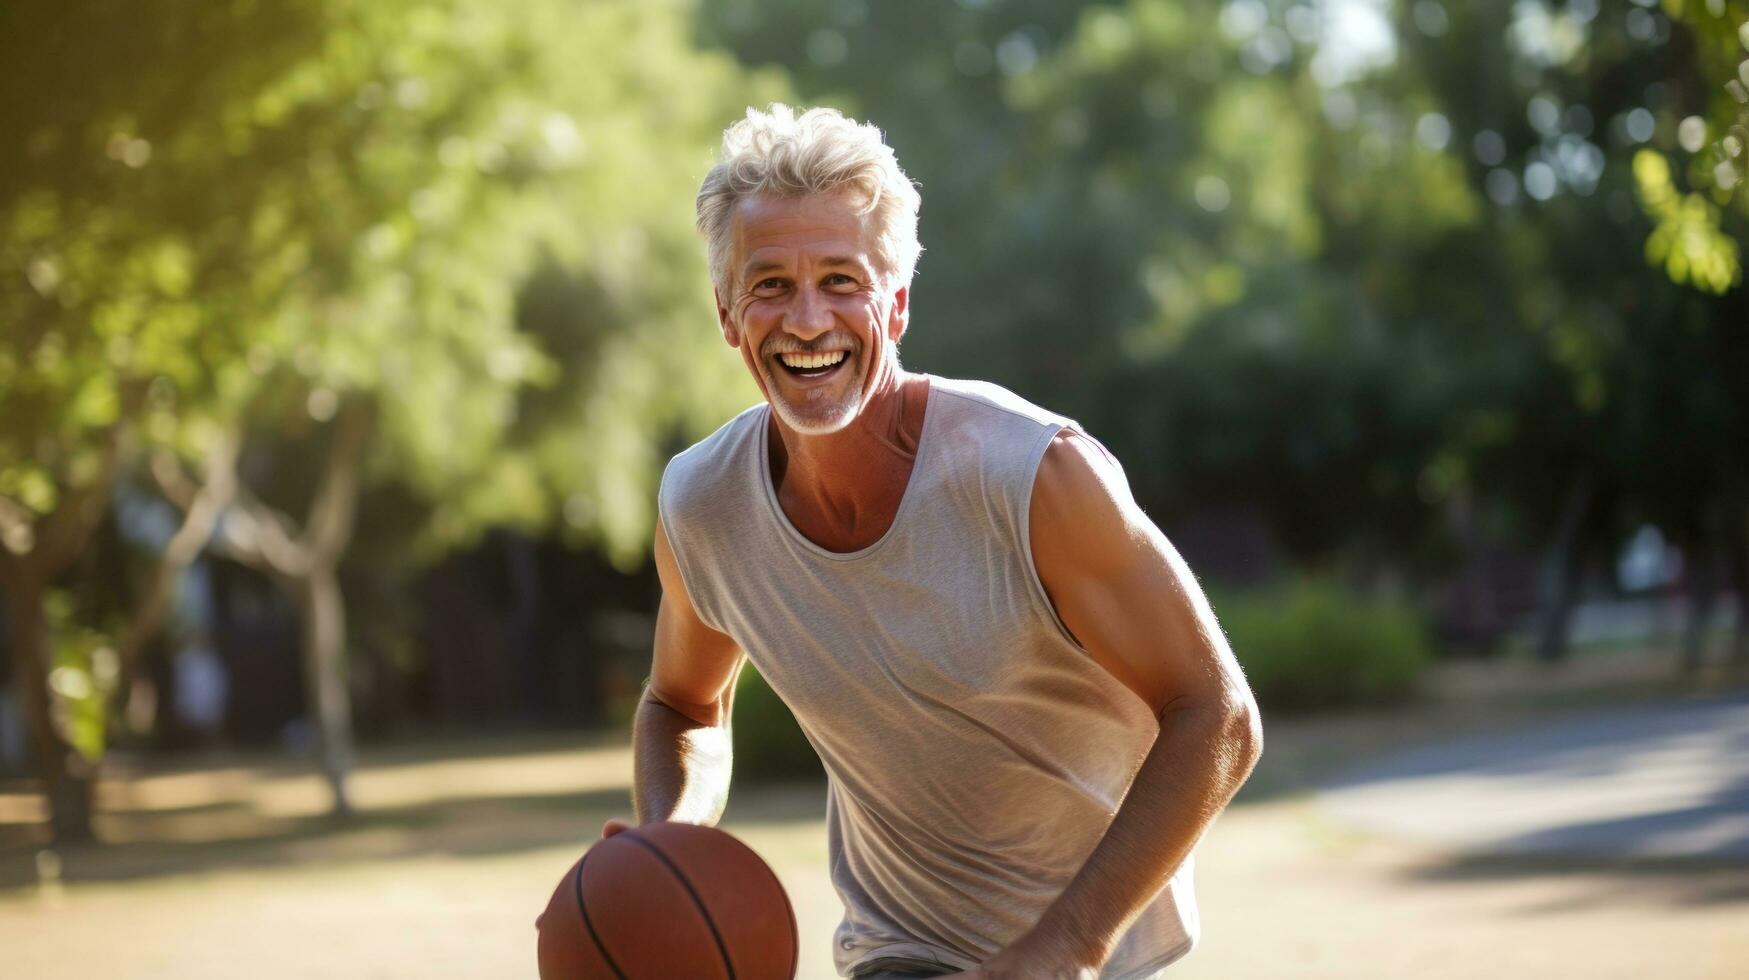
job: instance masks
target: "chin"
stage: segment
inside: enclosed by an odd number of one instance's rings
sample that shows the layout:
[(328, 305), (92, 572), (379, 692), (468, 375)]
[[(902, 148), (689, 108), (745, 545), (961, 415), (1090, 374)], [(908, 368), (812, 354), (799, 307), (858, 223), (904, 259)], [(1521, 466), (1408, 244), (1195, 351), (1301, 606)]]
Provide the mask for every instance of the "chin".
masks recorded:
[[(786, 395), (783, 380), (763, 371), (764, 390), (768, 404), (789, 430), (804, 436), (828, 435), (845, 429), (855, 421), (867, 401), (866, 376), (846, 379), (839, 390), (827, 397), (799, 401)], [(817, 396), (827, 396), (830, 389), (815, 388), (810, 392)]]
[(826, 435), (845, 429), (856, 417), (861, 407), (861, 398), (855, 398), (833, 406), (830, 411), (823, 411), (816, 407), (811, 411), (800, 412), (787, 400), (780, 398), (771, 398), (769, 403), (787, 427), (798, 434), (811, 436)]

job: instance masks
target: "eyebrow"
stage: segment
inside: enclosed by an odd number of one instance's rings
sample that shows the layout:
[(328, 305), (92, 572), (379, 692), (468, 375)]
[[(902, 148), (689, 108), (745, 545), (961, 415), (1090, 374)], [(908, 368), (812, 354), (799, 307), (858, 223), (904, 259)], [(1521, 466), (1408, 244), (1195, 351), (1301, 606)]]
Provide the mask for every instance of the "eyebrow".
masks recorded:
[[(743, 278), (750, 278), (770, 271), (781, 271), (787, 267), (785, 263), (774, 261), (765, 261), (746, 267), (743, 271)], [(849, 267), (859, 269), (863, 269), (863, 263), (854, 258), (845, 256), (829, 256), (819, 260), (818, 265), (826, 267)]]

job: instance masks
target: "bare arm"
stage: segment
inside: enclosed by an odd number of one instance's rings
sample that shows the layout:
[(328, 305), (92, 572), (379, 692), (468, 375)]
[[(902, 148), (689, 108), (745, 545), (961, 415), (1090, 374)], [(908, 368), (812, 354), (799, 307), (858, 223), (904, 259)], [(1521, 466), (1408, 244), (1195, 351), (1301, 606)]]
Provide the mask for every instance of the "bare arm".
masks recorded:
[(1101, 842), (1033, 929), (968, 977), (1095, 977), (1126, 929), (1191, 852), (1199, 838), (1245, 780), (1262, 750), (1261, 728), (1252, 695), (1202, 593), (1182, 559), (1134, 501), (1118, 465), (1091, 440), (1066, 430), (1049, 446), (1035, 485), (1030, 524), (1035, 564), (1058, 615), (1089, 655), (1144, 700), (1159, 720), (1161, 730)]
[[(651, 677), (634, 719), (634, 803), (639, 823), (669, 820), (710, 825), (719, 819), (726, 803), (731, 767), (730, 713), (734, 683), (744, 656), (732, 639), (704, 624), (691, 604), (664, 528), (658, 523), (653, 549), (663, 592), (657, 616)], [(607, 836), (626, 828), (623, 821), (610, 820), (603, 831)]]

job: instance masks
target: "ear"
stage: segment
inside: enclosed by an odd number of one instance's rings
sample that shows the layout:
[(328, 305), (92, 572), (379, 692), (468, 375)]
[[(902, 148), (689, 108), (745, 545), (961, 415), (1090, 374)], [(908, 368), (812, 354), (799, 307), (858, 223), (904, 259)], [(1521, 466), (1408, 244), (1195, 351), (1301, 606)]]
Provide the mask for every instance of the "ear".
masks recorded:
[(896, 290), (892, 297), (892, 306), (887, 319), (887, 331), (890, 342), (897, 344), (900, 340), (908, 327), (909, 313), (908, 301), (909, 295), (909, 285)]
[(733, 348), (739, 348), (741, 344), (741, 336), (739, 331), (732, 321), (729, 310), (724, 304), (720, 290), (713, 288), (713, 292), (720, 329), (726, 343)]

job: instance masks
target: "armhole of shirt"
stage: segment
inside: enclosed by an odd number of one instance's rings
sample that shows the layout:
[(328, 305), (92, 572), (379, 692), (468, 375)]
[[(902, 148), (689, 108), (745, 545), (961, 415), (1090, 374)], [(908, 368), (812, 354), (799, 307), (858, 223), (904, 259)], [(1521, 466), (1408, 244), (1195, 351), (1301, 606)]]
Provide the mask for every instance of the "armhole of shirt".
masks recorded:
[(687, 569), (688, 563), (683, 547), (672, 532), (673, 524), (668, 518), (667, 494), (666, 490), (668, 474), (666, 469), (659, 484), (657, 496), (657, 519), (663, 532), (667, 537), (671, 553), (675, 560), (675, 565), (688, 601), (701, 622), (718, 633), (726, 633), (713, 619), (699, 599), (699, 594), (692, 584), (692, 578)]
[(1023, 472), (1024, 490), (1020, 500), (1017, 529), (1024, 563), (1035, 603), (1041, 615), (1070, 646), (1085, 653), (1084, 649), (1059, 617), (1037, 570), (1030, 534), (1030, 508), (1039, 470), (1042, 464), (1043, 457), (1058, 434), (1065, 431), (1081, 432), (1072, 421), (1049, 425), (1028, 456)]

